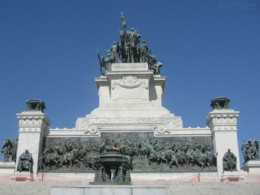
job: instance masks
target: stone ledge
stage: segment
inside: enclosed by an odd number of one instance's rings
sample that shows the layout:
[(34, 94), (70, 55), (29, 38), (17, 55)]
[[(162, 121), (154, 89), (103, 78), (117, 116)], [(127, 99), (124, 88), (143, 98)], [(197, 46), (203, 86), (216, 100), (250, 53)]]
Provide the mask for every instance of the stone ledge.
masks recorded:
[(0, 162), (0, 174), (6, 174), (10, 173), (8, 174), (14, 173), (15, 169), (15, 162), (2, 162), (4, 161)]
[(111, 71), (133, 71), (148, 70), (148, 63), (113, 63), (111, 66)]
[(250, 173), (260, 173), (260, 159), (256, 159), (258, 160), (250, 160), (244, 164), (241, 168), (245, 171), (249, 172)]

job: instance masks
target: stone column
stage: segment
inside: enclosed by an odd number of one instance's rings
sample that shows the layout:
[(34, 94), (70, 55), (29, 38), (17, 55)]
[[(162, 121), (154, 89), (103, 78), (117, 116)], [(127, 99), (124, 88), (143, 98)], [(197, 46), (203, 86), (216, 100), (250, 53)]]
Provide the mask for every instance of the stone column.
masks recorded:
[[(20, 155), (25, 152), (26, 148), (32, 155), (33, 161), (33, 172), (35, 175), (38, 171), (38, 162), (39, 156), (42, 150), (42, 146), (43, 138), (44, 134), (47, 134), (49, 131), (50, 120), (47, 118), (43, 112), (43, 108), (37, 109), (40, 107), (36, 107), (29, 105), (26, 111), (17, 114), (17, 117), (19, 121), (19, 139), (18, 143), (17, 154), (16, 167), (15, 172), (17, 172), (17, 167)], [(27, 103), (28, 105), (28, 100)]]
[(207, 118), (207, 124), (210, 128), (212, 132), (214, 149), (217, 154), (218, 152), (217, 159), (217, 164), (218, 174), (222, 174), (223, 172), (223, 165), (222, 160), (225, 153), (230, 149), (232, 153), (236, 156), (237, 160), (237, 167), (236, 165), (237, 170), (240, 170), (240, 163), (238, 143), (237, 132), (237, 119), (239, 115), (239, 112), (234, 110), (230, 108), (228, 104), (230, 100), (226, 98), (218, 98), (213, 100), (212, 99), (211, 105), (213, 109), (209, 114)]

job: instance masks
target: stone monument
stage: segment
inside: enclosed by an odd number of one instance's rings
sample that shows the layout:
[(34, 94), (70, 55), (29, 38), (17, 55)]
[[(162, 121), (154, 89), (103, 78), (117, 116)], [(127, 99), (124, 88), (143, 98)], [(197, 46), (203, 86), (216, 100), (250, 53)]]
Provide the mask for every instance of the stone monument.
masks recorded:
[[(184, 176), (190, 179), (196, 177), (199, 181), (199, 175), (210, 175), (213, 180), (221, 176), (225, 171), (233, 175), (240, 171), (239, 151), (237, 137), (237, 119), (240, 113), (229, 106), (230, 99), (224, 97), (216, 98), (211, 101), (212, 110), (208, 115), (206, 121), (206, 127), (188, 128), (183, 127), (182, 118), (172, 113), (163, 106), (162, 97), (164, 92), (166, 77), (161, 75), (162, 63), (158, 61), (145, 40), (141, 41), (141, 36), (134, 27), (127, 31), (126, 18), (121, 13), (122, 29), (119, 34), (119, 41), (113, 43), (107, 51), (107, 56), (103, 57), (98, 51), (98, 58), (100, 65), (100, 76), (95, 79), (99, 97), (99, 105), (90, 113), (83, 117), (77, 118), (74, 128), (68, 129), (50, 128), (50, 121), (43, 111), (46, 107), (44, 101), (32, 99), (26, 101), (27, 107), (25, 111), (17, 114), (19, 122), (19, 140), (18, 145), (6, 140), (2, 150), (6, 159), (16, 161), (14, 170), (15, 174), (26, 171), (31, 172), (37, 179), (41, 173), (43, 181), (54, 177), (86, 180), (95, 184), (127, 184), (143, 181), (174, 180), (180, 181), (180, 177)], [(258, 158), (257, 154), (251, 155), (250, 148), (257, 149), (258, 139), (243, 146), (246, 161)]]

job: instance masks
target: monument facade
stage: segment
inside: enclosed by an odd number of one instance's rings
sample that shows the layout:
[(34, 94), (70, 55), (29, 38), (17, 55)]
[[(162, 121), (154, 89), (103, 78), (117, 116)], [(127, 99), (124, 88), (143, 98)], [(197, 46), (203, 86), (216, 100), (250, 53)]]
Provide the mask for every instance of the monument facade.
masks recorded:
[[(27, 110), (17, 114), (19, 125), (19, 131), (18, 144), (6, 143), (2, 150), (6, 159), (15, 161), (14, 174), (32, 174), (34, 178), (44, 173), (48, 180), (48, 176), (81, 178), (85, 180), (91, 180), (97, 183), (123, 183), (128, 184), (132, 182), (170, 178), (175, 178), (184, 174), (192, 177), (196, 174), (201, 173), (209, 174), (214, 179), (222, 176), (224, 171), (233, 174), (240, 171), (239, 151), (237, 137), (237, 120), (240, 113), (230, 108), (228, 98), (216, 98), (211, 101), (212, 111), (208, 114), (205, 128), (184, 128), (181, 116), (176, 116), (163, 106), (162, 99), (165, 86), (166, 77), (161, 75), (162, 64), (157, 59), (145, 41), (141, 41), (141, 37), (134, 28), (127, 30), (125, 16), (121, 15), (122, 25), (118, 42), (114, 42), (107, 52), (107, 57), (103, 57), (98, 51), (98, 57), (100, 65), (100, 76), (95, 78), (99, 99), (99, 106), (86, 116), (77, 118), (74, 129), (57, 129), (50, 128), (50, 121), (43, 111), (46, 107), (44, 102), (40, 100), (26, 100)], [(256, 152), (250, 156), (245, 144), (246, 160), (258, 159)], [(17, 151), (9, 153), (9, 145)]]

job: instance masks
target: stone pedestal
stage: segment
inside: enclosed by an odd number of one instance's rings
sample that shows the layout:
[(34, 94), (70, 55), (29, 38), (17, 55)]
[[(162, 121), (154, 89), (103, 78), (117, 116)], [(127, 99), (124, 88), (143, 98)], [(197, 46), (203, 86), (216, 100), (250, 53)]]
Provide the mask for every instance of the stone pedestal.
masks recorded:
[(173, 129), (183, 129), (181, 117), (177, 117), (162, 106), (162, 97), (166, 78), (162, 76), (153, 74), (153, 70), (148, 70), (148, 63), (115, 63), (111, 65), (111, 70), (107, 72), (106, 76), (102, 76), (95, 79), (97, 85), (99, 98), (99, 107), (95, 109), (88, 116), (78, 118), (76, 122), (76, 129), (85, 130), (87, 134), (94, 136), (99, 136), (101, 131), (153, 131), (158, 135), (163, 134), (167, 131)]
[(257, 173), (259, 174), (260, 172), (260, 159), (257, 160), (250, 160), (243, 165), (242, 164), (242, 168), (243, 170), (248, 172), (249, 173), (254, 173), (252, 174)]
[(235, 169), (240, 170), (240, 164), (239, 153), (237, 135), (237, 119), (239, 115), (239, 112), (229, 108), (224, 108), (222, 109), (213, 109), (209, 114), (207, 118), (207, 124), (210, 128), (212, 132), (213, 139), (214, 149), (217, 154), (217, 162), (218, 172), (220, 175), (223, 171), (223, 162), (222, 162), (224, 154), (230, 149), (232, 153), (236, 156), (237, 164)]
[(45, 115), (43, 112), (39, 111), (31, 110), (33, 111), (25, 111), (16, 115), (19, 121), (19, 139), (17, 151), (16, 169), (15, 169), (17, 172), (17, 167), (19, 160), (19, 156), (27, 150), (32, 154), (33, 162), (33, 173), (37, 173), (38, 169), (38, 161), (40, 153), (42, 152), (43, 138), (44, 135), (48, 134), (49, 129), (48, 126), (50, 125), (50, 121)]
[[(43, 113), (44, 104), (41, 110), (37, 108), (38, 104), (43, 102), (35, 100), (29, 101), (29, 110), (17, 114), (19, 121), (19, 140), (16, 166), (18, 165), (19, 157), (26, 149), (32, 154), (33, 162), (33, 173), (37, 173), (39, 157), (43, 146), (47, 147), (56, 142), (62, 149), (66, 140), (71, 143), (78, 142), (88, 148), (91, 142), (102, 143), (101, 139), (105, 138), (114, 144), (114, 138), (117, 138), (122, 146), (140, 150), (142, 148), (143, 161), (157, 161), (159, 157), (148, 158), (149, 151), (155, 151), (160, 145), (165, 149), (171, 144), (178, 144), (183, 147), (194, 149), (200, 150), (203, 145), (207, 146), (210, 153), (209, 160), (213, 169), (207, 171), (216, 171), (215, 163), (215, 152), (217, 155), (217, 171), (220, 176), (223, 171), (222, 158), (229, 148), (237, 158), (236, 170), (240, 170), (240, 166), (237, 136), (237, 119), (239, 112), (229, 108), (227, 98), (217, 98), (213, 105), (213, 109), (209, 114), (207, 118), (207, 127), (203, 128), (184, 128), (181, 117), (176, 116), (162, 105), (162, 99), (166, 77), (154, 74), (153, 70), (149, 70), (147, 63), (114, 63), (108, 71), (103, 75), (95, 79), (98, 90), (99, 100), (99, 106), (86, 116), (77, 119), (75, 128), (69, 129), (49, 129), (50, 120)], [(169, 166), (167, 172), (185, 172), (189, 168), (181, 170), (177, 160), (172, 160), (171, 166), (176, 165), (174, 168)], [(164, 158), (166, 152), (170, 154), (174, 153), (173, 149), (170, 149), (161, 154), (157, 154), (165, 164), (169, 160)], [(200, 159), (197, 163), (201, 164), (200, 170), (209, 167), (205, 167), (205, 162)], [(143, 167), (147, 165), (147, 162), (139, 164), (140, 173)], [(132, 140), (139, 141), (134, 146)], [(146, 170), (153, 171), (148, 162), (148, 166), (151, 170), (145, 168)], [(80, 140), (75, 141), (75, 138), (80, 138)], [(43, 137), (46, 141), (43, 145)], [(193, 172), (196, 170), (193, 166)], [(189, 162), (181, 162), (184, 164)], [(212, 152), (214, 146), (214, 153)], [(72, 152), (68, 150), (67, 153)]]
[(148, 195), (152, 194), (155, 195), (166, 195), (167, 193), (167, 188), (164, 186), (123, 186), (117, 187), (113, 185), (112, 186), (108, 186), (84, 187), (72, 188), (74, 187), (53, 187), (52, 186), (50, 195), (68, 195), (72, 194), (77, 195), (89, 195), (87, 194), (96, 195), (104, 195), (102, 194), (111, 195), (123, 195), (121, 194), (128, 195), (133, 195), (131, 194), (140, 195)]

